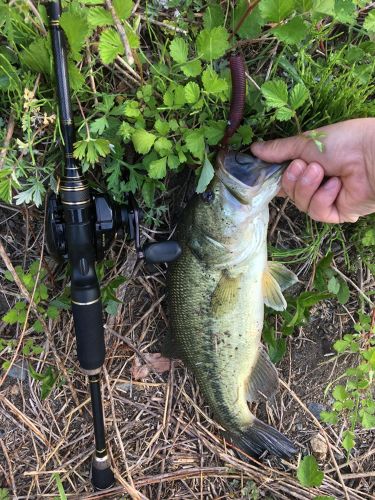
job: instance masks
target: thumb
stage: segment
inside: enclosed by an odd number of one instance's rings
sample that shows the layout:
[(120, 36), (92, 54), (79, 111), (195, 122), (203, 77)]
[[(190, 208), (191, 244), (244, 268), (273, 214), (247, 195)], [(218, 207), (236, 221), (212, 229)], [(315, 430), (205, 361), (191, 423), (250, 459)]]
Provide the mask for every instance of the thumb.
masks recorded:
[(257, 157), (265, 161), (278, 163), (303, 157), (303, 152), (309, 145), (309, 140), (306, 136), (301, 135), (288, 138), (272, 140), (264, 142), (257, 142), (251, 145), (251, 152)]

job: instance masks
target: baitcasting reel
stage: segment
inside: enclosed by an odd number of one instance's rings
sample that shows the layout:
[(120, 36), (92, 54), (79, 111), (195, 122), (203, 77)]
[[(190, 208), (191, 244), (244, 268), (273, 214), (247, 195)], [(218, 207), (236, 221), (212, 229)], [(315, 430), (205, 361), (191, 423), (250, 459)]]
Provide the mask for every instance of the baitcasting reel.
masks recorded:
[[(169, 240), (140, 246), (140, 229), (139, 224), (142, 219), (143, 215), (131, 193), (128, 194), (128, 205), (120, 205), (112, 201), (108, 195), (91, 190), (92, 205), (91, 216), (94, 228), (92, 239), (97, 261), (103, 260), (105, 252), (112, 243), (118, 232), (126, 233), (130, 239), (134, 240), (138, 259), (144, 259), (146, 263), (155, 264), (171, 262), (177, 259), (181, 253), (180, 245), (175, 241)], [(48, 252), (57, 262), (68, 261), (68, 252), (65, 227), (64, 212), (60, 197), (51, 192), (47, 201), (46, 236)]]

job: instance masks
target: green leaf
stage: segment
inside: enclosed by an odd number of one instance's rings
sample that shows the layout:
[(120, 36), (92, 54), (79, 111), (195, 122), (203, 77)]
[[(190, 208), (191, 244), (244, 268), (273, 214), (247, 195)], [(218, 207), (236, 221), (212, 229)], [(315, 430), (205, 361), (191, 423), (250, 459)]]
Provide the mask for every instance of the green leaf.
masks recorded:
[(223, 27), (216, 27), (210, 30), (205, 29), (200, 32), (196, 40), (197, 50), (198, 53), (204, 60), (209, 61), (222, 57), (229, 48), (229, 44), (228, 40), (229, 34), (227, 30)]
[(333, 412), (322, 411), (320, 414), (321, 420), (328, 424), (334, 425), (337, 424), (338, 420), (338, 418), (337, 413)]
[(207, 156), (206, 155), (204, 163), (201, 170), (196, 191), (199, 194), (204, 192), (212, 179), (214, 175), (214, 169), (212, 165)]
[(299, 44), (306, 36), (308, 32), (307, 29), (307, 25), (301, 17), (295, 17), (285, 24), (270, 30), (278, 39), (286, 44), (293, 45)]
[(80, 60), (80, 52), (85, 42), (86, 37), (90, 34), (90, 28), (86, 16), (86, 10), (82, 9), (71, 8), (71, 9), (62, 13), (60, 20), (60, 25), (64, 31), (68, 41), (72, 57), (76, 60)]
[(195, 77), (201, 74), (202, 70), (201, 62), (198, 60), (192, 60), (181, 66), (181, 69), (185, 76), (191, 77)]
[(74, 157), (78, 159), (85, 160), (89, 163), (93, 164), (99, 160), (99, 156), (105, 157), (110, 153), (109, 141), (105, 139), (97, 139), (91, 138), (85, 140), (79, 141), (74, 144)]
[(47, 310), (46, 313), (48, 318), (53, 319), (57, 319), (59, 315), (59, 311), (57, 307), (50, 305)]
[(348, 452), (350, 452), (350, 450), (354, 448), (355, 444), (355, 436), (353, 432), (349, 430), (345, 430), (347, 431), (344, 431), (343, 436), (342, 445), (344, 449)]
[(261, 88), (262, 95), (263, 95), (266, 101), (266, 105), (270, 108), (280, 108), (288, 105), (288, 91), (286, 83), (280, 79), (276, 79), (264, 83)]
[(9, 491), (7, 488), (0, 488), (0, 500), (10, 500)]
[(285, 354), (286, 350), (286, 339), (284, 338), (277, 338), (279, 339), (275, 339), (274, 343), (271, 345), (269, 345), (269, 356), (272, 362), (275, 364), (281, 361), (283, 358)]
[(371, 33), (375, 33), (375, 10), (371, 10), (366, 17), (363, 25), (364, 29)]
[(340, 288), (337, 294), (337, 298), (340, 304), (344, 304), (349, 300), (350, 294), (350, 290), (346, 282), (345, 281), (340, 279)]
[(134, 2), (130, 0), (113, 0), (113, 5), (115, 9), (117, 15), (121, 21), (123, 21), (129, 18), (131, 14), (134, 7)]
[(338, 401), (343, 401), (348, 398), (348, 394), (344, 386), (342, 385), (339, 385), (335, 386), (332, 392), (333, 397)]
[(185, 136), (185, 141), (188, 149), (192, 154), (192, 155), (201, 160), (203, 160), (205, 151), (204, 130), (203, 128), (199, 128), (188, 132)]
[(224, 14), (221, 6), (216, 4), (211, 4), (213, 5), (208, 5), (203, 15), (203, 24), (205, 29), (210, 30), (215, 27), (224, 25)]
[(154, 143), (156, 139), (155, 135), (143, 129), (139, 129), (134, 132), (132, 137), (132, 141), (136, 152), (141, 154), (145, 154), (149, 152)]
[(157, 160), (151, 162), (149, 167), (149, 171), (148, 171), (150, 178), (156, 179), (160, 179), (165, 177), (166, 173), (166, 167), (167, 157), (164, 157)]
[(51, 58), (47, 46), (47, 39), (39, 38), (31, 43), (28, 47), (24, 50), (20, 52), (20, 60), (22, 65), (37, 72), (40, 72), (46, 75), (50, 75), (51, 63)]
[(177, 155), (169, 154), (167, 158), (167, 164), (170, 169), (176, 169), (180, 164), (181, 163)]
[(330, 16), (334, 16), (335, 14), (335, 0), (314, 0), (313, 7), (313, 11)]
[(16, 309), (11, 309), (2, 317), (2, 321), (8, 324), (12, 325), (18, 323), (19, 313)]
[(372, 414), (366, 411), (363, 411), (361, 421), (363, 428), (367, 429), (371, 429), (375, 427), (375, 415)]
[(340, 284), (338, 279), (334, 276), (332, 276), (328, 282), (327, 287), (329, 292), (330, 292), (336, 295), (338, 292), (340, 288)]
[(302, 106), (306, 101), (309, 97), (309, 92), (307, 88), (301, 83), (297, 83), (292, 90), (290, 94), (290, 105), (293, 110), (296, 110)]
[(278, 109), (277, 110), (275, 116), (279, 121), (287, 121), (291, 119), (294, 115), (294, 111), (287, 107), (282, 107)]
[(315, 457), (310, 455), (303, 458), (300, 463), (297, 470), (297, 477), (301, 485), (305, 487), (313, 487), (320, 486), (324, 478), (324, 472), (320, 471)]
[(349, 24), (354, 24), (356, 16), (356, 8), (352, 0), (335, 0), (335, 20), (342, 23)]
[(75, 65), (73, 60), (68, 60), (68, 64), (69, 82), (72, 90), (76, 91), (81, 90), (82, 86), (84, 85), (85, 81), (84, 77), (82, 73)]
[(157, 119), (154, 125), (154, 127), (160, 135), (164, 136), (167, 135), (170, 129), (170, 127), (169, 123), (163, 120), (159, 119)]
[(36, 320), (32, 326), (36, 333), (42, 333), (44, 330), (44, 328), (40, 320)]
[(366, 230), (361, 240), (363, 246), (375, 246), (375, 230), (374, 228), (370, 228)]
[(177, 37), (172, 40), (172, 41), (169, 47), (169, 51), (171, 56), (173, 60), (179, 64), (183, 64), (186, 63), (188, 54), (188, 45), (186, 41), (182, 38), (181, 37)]
[(88, 9), (88, 22), (90, 27), (94, 28), (109, 25), (113, 25), (113, 19), (111, 13), (102, 7), (96, 6), (98, 7), (92, 7)]
[(155, 151), (161, 156), (165, 156), (169, 154), (171, 152), (173, 145), (172, 141), (164, 137), (160, 137), (155, 141), (154, 146)]
[(220, 142), (224, 135), (227, 124), (224, 120), (210, 120), (205, 122), (204, 131), (205, 136), (209, 145), (216, 145)]
[(202, 77), (202, 81), (204, 88), (207, 93), (215, 94), (219, 94), (228, 90), (228, 85), (227, 81), (219, 77), (217, 73), (211, 68), (207, 68), (203, 73)]
[(269, 22), (279, 22), (283, 20), (290, 15), (293, 11), (295, 6), (294, 4), (294, 0), (263, 0), (260, 4), (260, 10), (264, 21)]
[(125, 26), (125, 30), (129, 45), (131, 49), (135, 49), (139, 47), (140, 43), (139, 37), (136, 32), (133, 28), (129, 26)]
[(128, 123), (123, 121), (119, 129), (118, 134), (123, 138), (125, 142), (129, 140), (131, 137), (134, 131), (134, 127), (133, 127)]
[[(260, 6), (258, 4), (246, 18), (237, 33), (240, 38), (250, 40), (259, 36), (261, 32), (261, 29), (264, 24), (260, 10)], [(233, 18), (231, 24), (232, 29), (235, 29), (239, 22), (242, 18), (249, 5), (248, 0), (241, 0), (236, 3)]]
[(253, 131), (251, 127), (248, 125), (244, 124), (239, 127), (237, 131), (241, 137), (243, 145), (247, 145), (251, 143), (253, 138)]
[(113, 62), (118, 55), (122, 55), (124, 52), (124, 48), (121, 42), (120, 36), (116, 30), (112, 28), (108, 28), (101, 34), (98, 47), (99, 53), (101, 59), (104, 64), (109, 64)]
[(350, 343), (349, 341), (345, 340), (338, 340), (333, 344), (333, 348), (337, 351), (335, 352), (341, 353), (345, 352), (345, 351), (348, 347)]
[(184, 90), (186, 102), (190, 104), (194, 104), (199, 100), (200, 94), (200, 88), (198, 84), (194, 82), (190, 82), (185, 85)]
[(95, 134), (102, 135), (105, 130), (109, 127), (109, 124), (107, 119), (104, 115), (103, 117), (97, 119), (92, 122), (90, 126), (90, 131)]
[(155, 185), (154, 181), (146, 179), (142, 186), (142, 195), (147, 206), (150, 207), (153, 205), (155, 189)]

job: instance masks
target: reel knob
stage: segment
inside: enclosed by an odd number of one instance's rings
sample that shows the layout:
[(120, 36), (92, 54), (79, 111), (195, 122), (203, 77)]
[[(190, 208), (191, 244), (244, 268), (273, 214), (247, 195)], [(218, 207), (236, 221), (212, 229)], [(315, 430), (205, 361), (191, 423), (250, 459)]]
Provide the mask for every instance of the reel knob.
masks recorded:
[(155, 264), (172, 262), (176, 260), (181, 254), (182, 250), (178, 242), (171, 240), (165, 241), (146, 245), (143, 249), (143, 257), (147, 264), (148, 263)]

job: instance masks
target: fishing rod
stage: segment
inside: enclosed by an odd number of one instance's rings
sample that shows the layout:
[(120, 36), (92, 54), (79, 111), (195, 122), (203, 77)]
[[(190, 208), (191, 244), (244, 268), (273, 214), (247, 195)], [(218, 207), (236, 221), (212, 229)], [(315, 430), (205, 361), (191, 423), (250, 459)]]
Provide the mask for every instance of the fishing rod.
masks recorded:
[(110, 488), (114, 483), (114, 475), (108, 456), (101, 392), (100, 375), (105, 358), (105, 348), (102, 305), (100, 295), (100, 287), (94, 263), (103, 259), (105, 251), (110, 245), (119, 230), (123, 230), (135, 242), (137, 258), (142, 259), (149, 263), (162, 263), (174, 261), (181, 254), (181, 248), (176, 241), (165, 241), (150, 244), (142, 248), (140, 242), (140, 229), (139, 225), (142, 214), (130, 192), (127, 205), (114, 204), (107, 195), (91, 190), (80, 165), (73, 157), (73, 147), (75, 135), (71, 105), (68, 72), (66, 42), (63, 30), (60, 26), (61, 6), (60, 0), (47, 2), (47, 9), (50, 25), (55, 72), (60, 128), (62, 134), (65, 162), (58, 195), (51, 193), (47, 200), (46, 235), (48, 252), (59, 262), (66, 261), (70, 263), (71, 300), (77, 349), (77, 355), (81, 369), (87, 375), (90, 389), (95, 445), (91, 469), (91, 480), (95, 489), (100, 490)]

